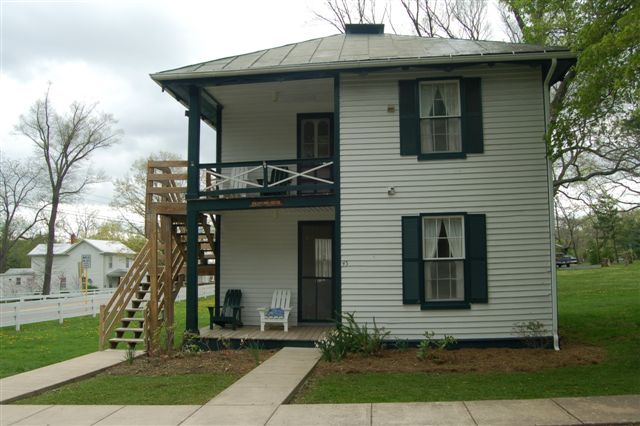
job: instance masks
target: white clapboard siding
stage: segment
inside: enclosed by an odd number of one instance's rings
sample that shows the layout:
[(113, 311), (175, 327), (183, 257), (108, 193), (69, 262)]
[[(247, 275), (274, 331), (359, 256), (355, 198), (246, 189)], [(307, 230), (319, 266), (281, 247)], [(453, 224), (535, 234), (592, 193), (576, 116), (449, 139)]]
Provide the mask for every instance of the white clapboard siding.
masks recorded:
[[(370, 322), (375, 317), (377, 324), (389, 330), (392, 337), (418, 339), (426, 330), (452, 335), (459, 339), (504, 338), (512, 336), (515, 323), (538, 320), (551, 330), (552, 314), (549, 218), (544, 134), (544, 118), (541, 70), (527, 66), (497, 65), (462, 68), (450, 73), (436, 72), (342, 74), (340, 87), (341, 229), (342, 283), (342, 307), (344, 312), (355, 312), (358, 320)], [(489, 304), (475, 304), (468, 310), (421, 310), (419, 305), (402, 305), (401, 215), (458, 211), (487, 214)], [(465, 160), (417, 161), (416, 156), (399, 156), (398, 79), (441, 77), (481, 77), (485, 153), (469, 154)], [(386, 189), (394, 186), (397, 194), (389, 196)], [(389, 105), (395, 106), (395, 112), (387, 112)]]
[(220, 273), (221, 301), (227, 289), (242, 289), (242, 318), (245, 325), (260, 325), (257, 308), (269, 307), (274, 289), (291, 289), (291, 315), (289, 324), (293, 325), (297, 324), (298, 299), (298, 221), (334, 220), (334, 208), (321, 208), (252, 210), (224, 212), (222, 218)]

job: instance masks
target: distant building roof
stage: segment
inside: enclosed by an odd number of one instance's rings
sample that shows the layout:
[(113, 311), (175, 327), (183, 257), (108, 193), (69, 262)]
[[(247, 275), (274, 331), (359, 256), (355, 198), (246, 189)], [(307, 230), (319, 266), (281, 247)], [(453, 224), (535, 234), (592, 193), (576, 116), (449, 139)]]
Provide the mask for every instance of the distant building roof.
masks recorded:
[(104, 240), (85, 239), (81, 240), (90, 244), (103, 253), (112, 254), (134, 254), (136, 253), (124, 244), (118, 241)]
[[(53, 255), (61, 255), (66, 253), (68, 249), (72, 247), (74, 244), (66, 243), (53, 243)], [(28, 253), (28, 256), (35, 256), (46, 255), (46, 251), (47, 245), (45, 244), (38, 244), (35, 248)]]
[[(86, 242), (103, 254), (119, 254), (132, 255), (136, 253), (120, 241), (86, 239), (83, 239), (74, 244), (66, 243), (55, 243), (53, 249), (54, 255), (66, 255), (76, 247)], [(46, 255), (46, 244), (40, 244), (28, 253), (28, 256), (42, 256)]]
[(34, 275), (35, 273), (33, 269), (29, 268), (10, 268), (2, 274), (0, 274), (1, 275), (5, 276), (26, 275)]
[(334, 35), (209, 61), (152, 74), (152, 78), (157, 81), (190, 78), (217, 77), (299, 71), (359, 68), (373, 66), (386, 66), (409, 65), (421, 63), (458, 63), (462, 62), (506, 60), (523, 60), (528, 58), (547, 59), (552, 57), (575, 58), (574, 54), (564, 47), (536, 45), (495, 41), (481, 41), (457, 39), (434, 38), (389, 34), (352, 33)]

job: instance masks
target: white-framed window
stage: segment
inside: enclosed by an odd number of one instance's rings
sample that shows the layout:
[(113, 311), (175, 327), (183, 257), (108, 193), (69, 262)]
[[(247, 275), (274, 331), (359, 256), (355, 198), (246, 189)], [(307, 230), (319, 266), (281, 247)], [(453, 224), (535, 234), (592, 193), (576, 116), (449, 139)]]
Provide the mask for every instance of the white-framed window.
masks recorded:
[(464, 216), (424, 216), (422, 225), (423, 235), (424, 287), (425, 301), (460, 301), (465, 299), (464, 290), (464, 271), (465, 251)]
[(421, 154), (441, 153), (462, 152), (460, 80), (439, 80), (437, 81), (421, 81), (419, 87), (420, 115), (420, 130)]
[(108, 267), (109, 269), (113, 268), (113, 257), (114, 256), (110, 255), (108, 257)]
[(126, 269), (127, 268), (129, 268), (130, 267), (130, 263), (131, 259), (127, 257), (128, 258), (125, 258)]
[(59, 289), (62, 290), (66, 290), (67, 286), (67, 281), (66, 276), (62, 275), (60, 275), (59, 278)]
[(15, 283), (17, 285), (21, 285), (21, 277), (17, 277)]

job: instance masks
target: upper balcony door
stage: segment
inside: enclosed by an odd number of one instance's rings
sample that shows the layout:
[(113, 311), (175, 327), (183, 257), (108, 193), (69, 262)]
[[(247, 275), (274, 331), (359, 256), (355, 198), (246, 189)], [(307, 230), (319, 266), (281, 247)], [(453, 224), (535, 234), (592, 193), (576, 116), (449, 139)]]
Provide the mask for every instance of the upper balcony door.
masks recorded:
[[(307, 113), (305, 114), (298, 114), (298, 158), (305, 159), (328, 159), (332, 157), (334, 149), (333, 144), (333, 113)], [(330, 180), (334, 180), (329, 167), (309, 173), (313, 176)], [(314, 194), (321, 193), (324, 191), (304, 191), (303, 194)], [(306, 167), (303, 164), (301, 172), (309, 169), (313, 166)], [(302, 178), (301, 183), (307, 183)]]

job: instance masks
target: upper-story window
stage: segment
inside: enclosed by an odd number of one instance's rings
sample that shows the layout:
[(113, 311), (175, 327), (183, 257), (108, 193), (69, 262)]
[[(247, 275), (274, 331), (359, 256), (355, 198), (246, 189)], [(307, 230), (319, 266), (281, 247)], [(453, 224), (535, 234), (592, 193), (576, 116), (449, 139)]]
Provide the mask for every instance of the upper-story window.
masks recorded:
[(113, 256), (109, 255), (111, 256), (108, 256), (108, 267), (109, 269), (113, 268)]
[(445, 79), (424, 79), (400, 80), (398, 95), (399, 108), (400, 152), (401, 156), (416, 156), (418, 160), (431, 160), (464, 159), (469, 154), (480, 154), (484, 152), (484, 142), (482, 116), (482, 96), (481, 89), (482, 83), (480, 78), (449, 77)]
[(301, 152), (302, 158), (327, 158), (331, 156), (331, 126), (329, 117), (321, 117), (319, 118), (303, 118), (301, 121)]
[(435, 153), (462, 152), (461, 129), (460, 86), (459, 80), (449, 80), (447, 81), (425, 81), (420, 83), (420, 128), (421, 154)]

